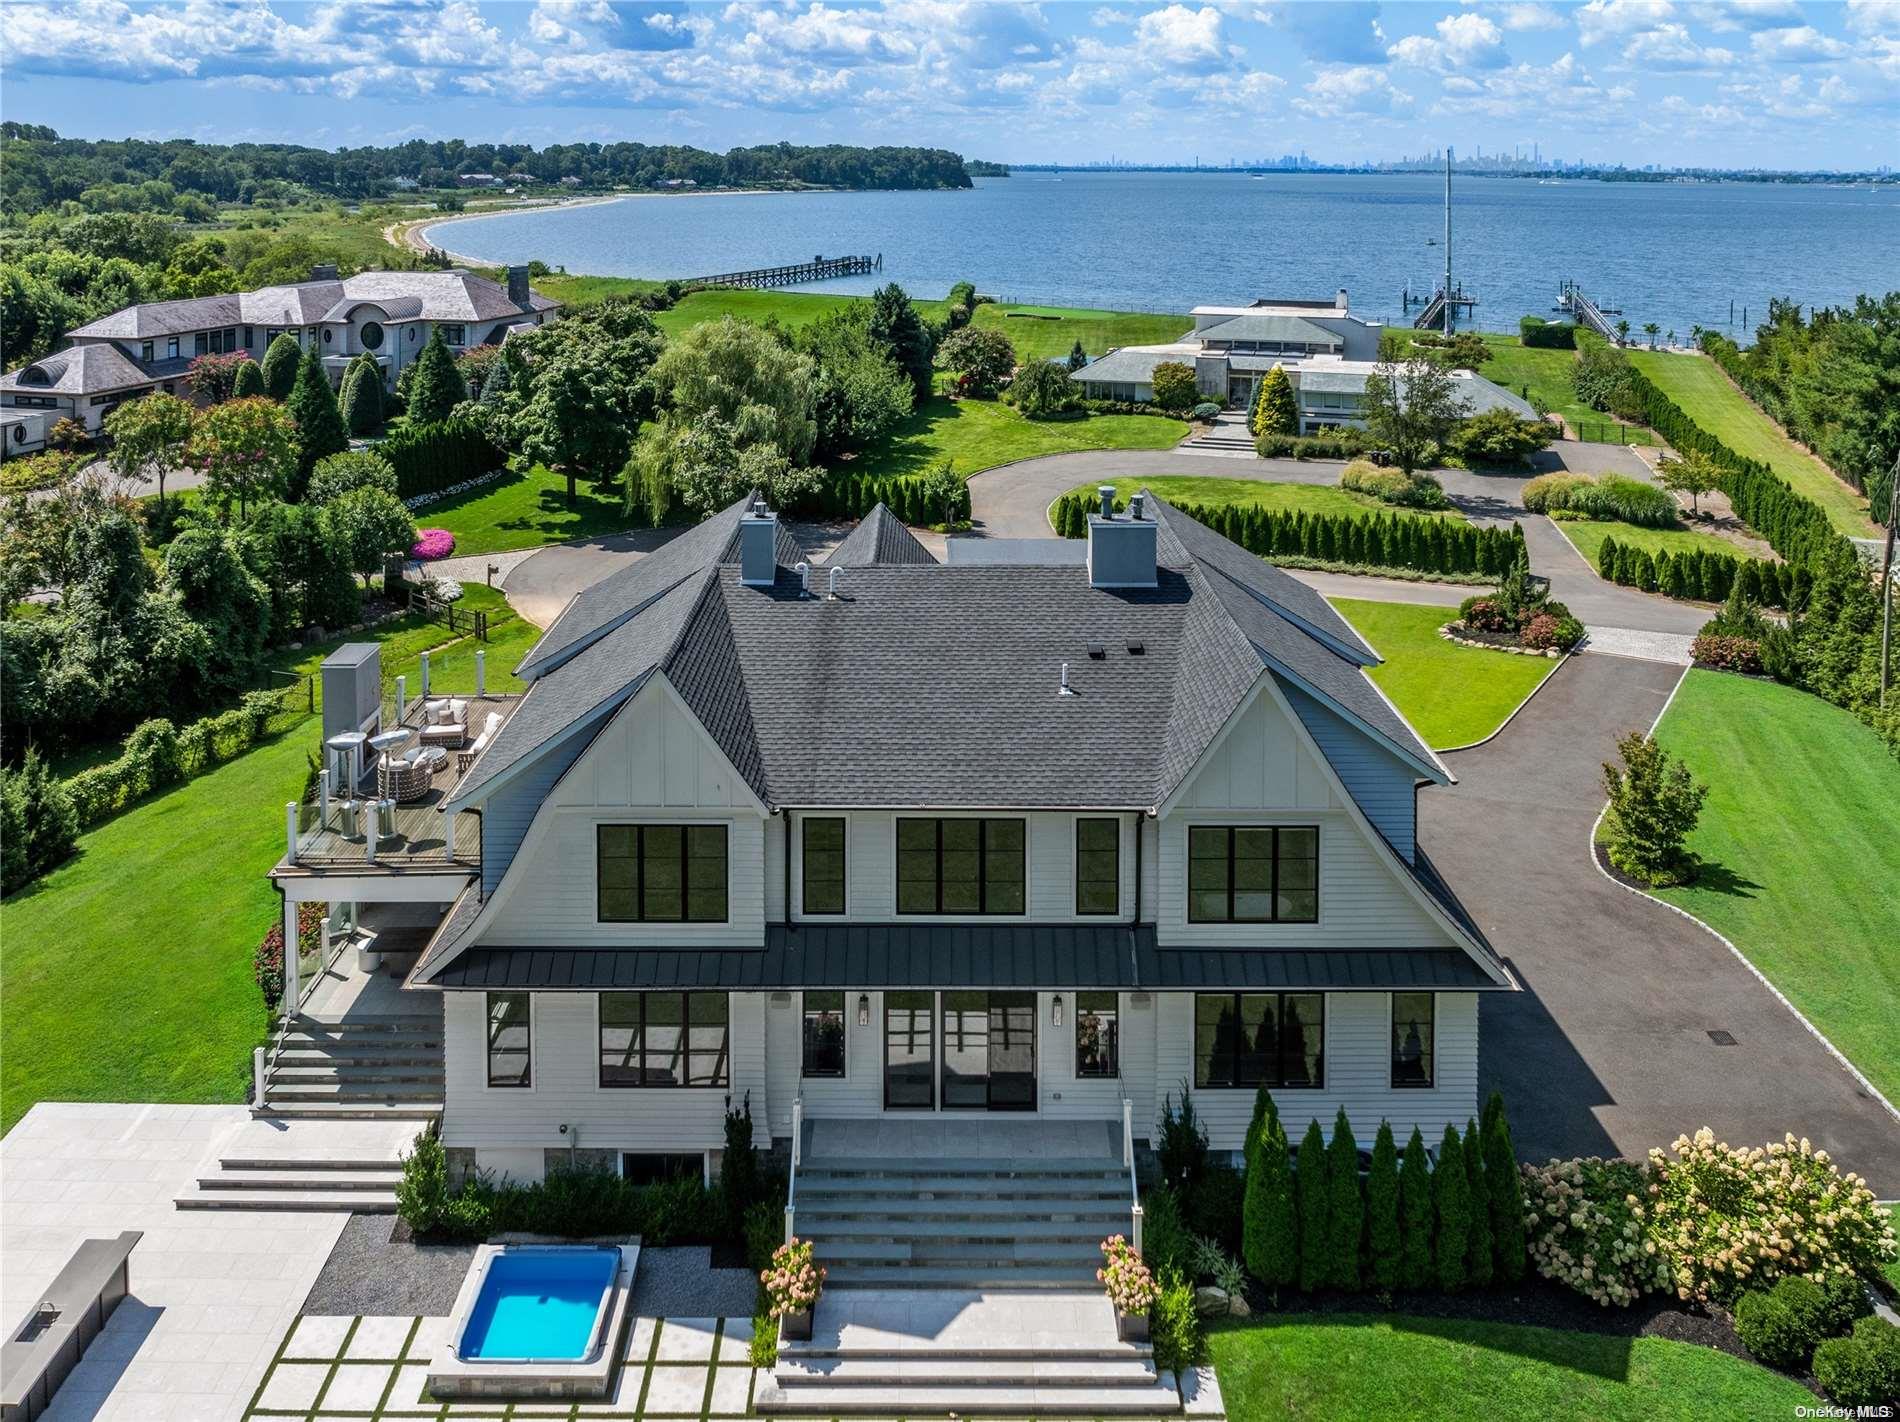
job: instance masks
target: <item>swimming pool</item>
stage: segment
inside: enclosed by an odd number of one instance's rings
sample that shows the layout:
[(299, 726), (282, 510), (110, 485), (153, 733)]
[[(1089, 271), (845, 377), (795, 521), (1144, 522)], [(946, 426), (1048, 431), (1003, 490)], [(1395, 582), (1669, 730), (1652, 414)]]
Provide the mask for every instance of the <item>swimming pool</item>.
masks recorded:
[(613, 1247), (507, 1246), (489, 1257), (475, 1300), (457, 1341), (456, 1355), (464, 1361), (549, 1362), (584, 1362), (596, 1356), (620, 1266), (620, 1252)]

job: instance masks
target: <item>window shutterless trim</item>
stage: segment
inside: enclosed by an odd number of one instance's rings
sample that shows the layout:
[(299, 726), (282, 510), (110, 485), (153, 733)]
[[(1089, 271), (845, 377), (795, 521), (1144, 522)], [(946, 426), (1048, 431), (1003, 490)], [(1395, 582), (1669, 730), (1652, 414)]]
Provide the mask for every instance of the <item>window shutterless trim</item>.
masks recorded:
[[(596, 999), (597, 1085), (604, 1090), (645, 1089), (728, 1089), (731, 1081), (731, 1016), (729, 995), (723, 992), (634, 991), (597, 992)], [(631, 1069), (640, 1079), (632, 1081), (607, 1081), (606, 1076), (604, 1005), (608, 997), (638, 999), (638, 1009), (633, 1029), (639, 1049)], [(658, 998), (677, 999), (680, 1008), (679, 1039), (673, 1055), (681, 1068), (673, 1081), (647, 1081), (649, 1002)], [(724, 1009), (723, 1038), (717, 1052), (714, 1078), (706, 1081), (693, 1081), (693, 1057), (709, 1055), (703, 1050), (695, 1052), (692, 1039), (694, 999), (717, 999)]]
[[(700, 823), (634, 823), (615, 822), (596, 825), (596, 918), (600, 923), (722, 923), (730, 921), (730, 852), (729, 827), (722, 822)], [(680, 832), (679, 865), (680, 914), (676, 917), (649, 916), (646, 910), (646, 861), (645, 842), (647, 831), (674, 830)], [(690, 873), (693, 831), (715, 830), (719, 833), (722, 870), (720, 885), (720, 912), (716, 917), (693, 914), (692, 908), (695, 889)], [(632, 854), (610, 856), (617, 860), (630, 858), (634, 866), (632, 886), (607, 889), (601, 867), (606, 858), (605, 839), (609, 830), (632, 830)], [(609, 892), (632, 894), (633, 914), (610, 917), (605, 910), (605, 895)]]
[[(951, 817), (899, 816), (894, 823), (894, 901), (896, 914), (908, 916), (1024, 916), (1028, 911), (1028, 820), (1016, 817)], [(945, 910), (944, 905), (944, 826), (949, 823), (968, 823), (976, 825), (976, 874), (977, 908)], [(904, 853), (903, 826), (908, 823), (934, 826), (934, 908), (909, 910), (903, 907), (904, 881), (901, 870)], [(994, 825), (1016, 825), (1022, 840), (1016, 859), (1022, 873), (1017, 882), (1022, 888), (1022, 905), (1010, 909), (991, 908), (989, 879), (990, 827)]]
[[(800, 1007), (800, 1079), (843, 1080), (849, 1077), (848, 1027), (845, 1018), (846, 994), (840, 989), (802, 992)], [(813, 1017), (826, 1015), (832, 1010), (828, 1007), (813, 1007), (813, 998), (829, 998), (834, 996), (837, 1000), (837, 1015), (839, 1028), (838, 1053), (838, 1066), (836, 1070), (820, 1070), (812, 1068), (809, 1033)]]
[[(1113, 1079), (1119, 1075), (1120, 1018), (1120, 995), (1116, 992), (1089, 992), (1077, 991), (1074, 995), (1074, 1077), (1079, 1080)], [(1099, 1017), (1106, 1016), (1108, 1027), (1108, 1039), (1105, 1067), (1084, 1069), (1081, 1035), (1085, 1013)], [(1107, 998), (1108, 1007), (1085, 1007), (1084, 1000), (1091, 998)]]
[[(1195, 1090), (1254, 1090), (1263, 1084), (1272, 1089), (1297, 1090), (1321, 1090), (1325, 1089), (1327, 994), (1323, 992), (1240, 992), (1226, 993), (1192, 993), (1191, 1052)], [(1319, 1003), (1319, 1019), (1313, 1028), (1320, 1036), (1314, 1081), (1290, 1081), (1284, 1069), (1286, 1060), (1285, 1031), (1287, 1001), (1298, 998), (1313, 998)], [(1232, 1008), (1236, 1039), (1231, 1077), (1216, 1080), (1212, 1073), (1213, 1058), (1204, 1081), (1198, 1040), (1200, 1020), (1199, 1005), (1204, 1000), (1226, 1001)], [(1241, 1004), (1243, 998), (1262, 998), (1274, 1001), (1275, 1050), (1259, 1082), (1239, 1080), (1244, 1026)]]
[[(805, 916), (837, 916), (849, 912), (849, 821), (842, 817), (832, 816), (813, 816), (800, 819), (800, 913)], [(810, 872), (812, 849), (810, 838), (812, 826), (835, 824), (839, 827), (839, 842), (836, 852), (839, 857), (839, 873), (835, 881), (838, 888), (837, 908), (814, 908), (812, 902), (813, 877)], [(834, 880), (826, 879), (819, 882), (829, 885)], [(820, 853), (832, 852), (820, 849)]]
[[(1185, 850), (1186, 908), (1188, 922), (1253, 924), (1270, 923), (1290, 923), (1311, 924), (1319, 922), (1319, 827), (1315, 825), (1212, 825), (1192, 824), (1188, 826)], [(1269, 881), (1265, 893), (1269, 908), (1268, 916), (1238, 916), (1236, 909), (1236, 843), (1240, 832), (1260, 832), (1269, 835)], [(1289, 891), (1313, 894), (1314, 913), (1307, 917), (1288, 917), (1280, 914), (1282, 852), (1280, 848), (1282, 834), (1290, 832), (1310, 833), (1313, 837), (1313, 888)], [(1220, 833), (1226, 838), (1225, 868), (1226, 916), (1208, 918), (1197, 913), (1199, 891), (1193, 887), (1194, 837), (1198, 833)], [(1286, 856), (1306, 860), (1308, 856)]]
[[(532, 1089), (534, 1076), (533, 1065), (533, 994), (523, 991), (487, 992), (483, 994), (484, 1026), (485, 1083), (488, 1089), (511, 1090)], [(492, 1004), (496, 998), (519, 998), (524, 1008), (522, 1026), (526, 1033), (526, 1043), (522, 1050), (525, 1066), (521, 1080), (496, 1081), (494, 1069), (496, 1026)]]
[[(1395, 1090), (1433, 1089), (1436, 1085), (1436, 1049), (1438, 1044), (1436, 1015), (1437, 993), (1428, 992), (1392, 992), (1387, 994), (1388, 1008), (1389, 1084)], [(1423, 997), (1428, 1001), (1425, 1021), (1427, 1036), (1422, 1057), (1426, 1069), (1425, 1080), (1403, 1081), (1399, 1079), (1399, 1052), (1397, 1003), (1400, 997)]]
[[(1074, 820), (1074, 868), (1075, 914), (1079, 917), (1111, 917), (1119, 915), (1121, 895), (1120, 864), (1120, 838), (1121, 822), (1117, 817), (1079, 816)], [(1112, 835), (1109, 849), (1087, 851), (1096, 854), (1107, 853), (1112, 861), (1109, 880), (1111, 887), (1112, 901), (1109, 907), (1084, 909), (1083, 901), (1082, 857), (1084, 853), (1082, 838), (1084, 825), (1105, 825), (1111, 827)], [(1091, 879), (1088, 883), (1099, 884), (1101, 880)]]

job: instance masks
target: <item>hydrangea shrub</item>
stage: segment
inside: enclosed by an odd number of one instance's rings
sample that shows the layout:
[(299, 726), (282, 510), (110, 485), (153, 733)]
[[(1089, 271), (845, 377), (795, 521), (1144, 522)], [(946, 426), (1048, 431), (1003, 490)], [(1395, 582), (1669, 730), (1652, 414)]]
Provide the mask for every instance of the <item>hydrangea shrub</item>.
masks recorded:
[(812, 1243), (794, 1237), (774, 1251), (770, 1266), (761, 1272), (760, 1278), (770, 1301), (770, 1316), (775, 1319), (808, 1310), (814, 1306), (821, 1292), (826, 1272), (824, 1266), (814, 1263)]
[(1669, 1264), (1646, 1233), (1658, 1191), (1653, 1164), (1590, 1157), (1522, 1167), (1530, 1257), (1539, 1274), (1572, 1288), (1604, 1306), (1628, 1306), (1643, 1294), (1670, 1286)]
[(1112, 1304), (1120, 1314), (1132, 1316), (1145, 1315), (1161, 1292), (1152, 1273), (1123, 1235), (1116, 1234), (1103, 1241), (1100, 1247), (1106, 1262), (1097, 1272), (1098, 1281), (1103, 1284)]

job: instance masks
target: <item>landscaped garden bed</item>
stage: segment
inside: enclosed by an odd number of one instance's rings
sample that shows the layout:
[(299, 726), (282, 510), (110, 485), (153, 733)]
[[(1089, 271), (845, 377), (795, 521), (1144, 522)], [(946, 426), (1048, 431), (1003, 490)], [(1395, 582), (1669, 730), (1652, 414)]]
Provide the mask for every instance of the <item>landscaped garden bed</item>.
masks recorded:
[(1496, 592), (1467, 598), (1460, 604), (1458, 617), (1440, 629), (1440, 635), (1462, 645), (1503, 652), (1555, 658), (1574, 648), (1584, 635), (1584, 628), (1564, 604), (1548, 597), (1547, 585), (1529, 575), (1527, 557), (1520, 551), (1517, 562), (1500, 578)]

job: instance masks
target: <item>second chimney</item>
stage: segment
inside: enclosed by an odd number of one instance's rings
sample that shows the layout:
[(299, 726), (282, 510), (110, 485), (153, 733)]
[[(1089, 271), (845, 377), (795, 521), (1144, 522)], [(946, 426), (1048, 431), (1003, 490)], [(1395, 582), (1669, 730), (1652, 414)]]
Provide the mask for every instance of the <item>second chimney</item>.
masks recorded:
[(1348, 291), (1344, 288), (1339, 288), (1336, 293), (1335, 302), (1335, 309), (1340, 312), (1345, 312), (1349, 310)]
[(1119, 516), (1112, 512), (1113, 486), (1101, 486), (1102, 507), (1109, 512), (1089, 516), (1087, 563), (1090, 585), (1099, 588), (1154, 588), (1157, 584), (1157, 527), (1145, 507), (1146, 500), (1139, 494), (1132, 499), (1128, 512)]
[(777, 576), (776, 549), (777, 515), (760, 499), (751, 506), (739, 522), (741, 582), (747, 586), (770, 588), (775, 584)]
[(507, 290), (510, 299), (522, 312), (531, 309), (531, 293), (529, 279), (529, 268), (524, 265), (508, 267), (506, 273)]
[(337, 281), (339, 277), (338, 265), (332, 263), (313, 265), (311, 270), (310, 281)]

